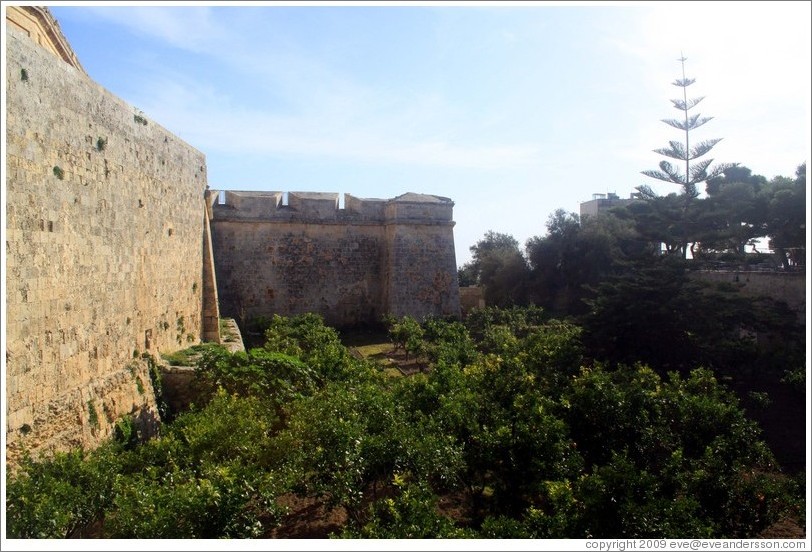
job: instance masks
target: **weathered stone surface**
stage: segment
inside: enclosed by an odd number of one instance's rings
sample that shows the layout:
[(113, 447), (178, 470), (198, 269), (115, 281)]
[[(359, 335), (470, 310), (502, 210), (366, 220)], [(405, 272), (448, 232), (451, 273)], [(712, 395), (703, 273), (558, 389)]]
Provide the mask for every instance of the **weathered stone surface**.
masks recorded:
[(342, 326), (379, 322), (385, 314), (421, 318), (427, 315), (460, 316), (453, 235), (452, 202), (443, 197), (409, 193), (391, 200), (367, 200), (346, 196), (344, 209), (338, 209), (337, 194), (290, 192), (287, 205), (283, 204), (281, 192), (225, 192), (225, 203), (214, 205), (211, 227), (221, 313), (244, 323), (255, 317), (277, 315), (289, 316), (310, 312), (321, 313), (329, 325)]
[(195, 368), (183, 366), (170, 366), (162, 365), (160, 369), (162, 381), (163, 397), (172, 412), (179, 413), (187, 410), (191, 405), (196, 403), (199, 405), (200, 390), (195, 379)]
[(149, 378), (142, 365), (131, 370), (134, 352), (157, 354), (184, 348), (201, 338), (203, 196), (206, 185), (205, 156), (88, 78), (85, 74), (37, 46), (15, 27), (7, 26), (6, 75), (6, 255), (6, 378), (7, 450), (11, 464), (25, 447), (35, 453), (79, 445), (92, 446), (108, 436), (119, 416), (155, 410)]
[(484, 308), (486, 305), (484, 298), (484, 288), (480, 286), (467, 286), (459, 288), (462, 315), (467, 315), (471, 310)]

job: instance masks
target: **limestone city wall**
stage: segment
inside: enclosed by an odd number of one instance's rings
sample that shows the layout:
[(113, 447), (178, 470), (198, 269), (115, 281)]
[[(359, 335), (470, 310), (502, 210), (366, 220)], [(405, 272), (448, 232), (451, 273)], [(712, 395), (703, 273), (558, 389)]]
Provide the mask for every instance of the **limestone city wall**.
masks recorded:
[(344, 208), (339, 208), (338, 194), (290, 192), (285, 203), (282, 192), (251, 192), (225, 191), (225, 202), (214, 204), (211, 222), (212, 242), (222, 316), (235, 318), (243, 324), (255, 317), (277, 315), (289, 316), (310, 312), (320, 313), (327, 323), (338, 327), (379, 322), (385, 314), (421, 318), (427, 315), (460, 316), (453, 235), (452, 202), (448, 198), (419, 194), (405, 194), (393, 199), (364, 199), (345, 194)]
[(8, 460), (11, 465), (25, 448), (35, 454), (78, 446), (92, 446), (109, 436), (118, 417), (133, 414), (149, 419), (157, 417), (146, 365), (133, 356), (185, 348), (201, 338), (203, 200), (206, 183), (205, 156), (90, 79), (87, 75), (35, 45), (19, 29), (7, 26), (6, 193), (6, 426)]

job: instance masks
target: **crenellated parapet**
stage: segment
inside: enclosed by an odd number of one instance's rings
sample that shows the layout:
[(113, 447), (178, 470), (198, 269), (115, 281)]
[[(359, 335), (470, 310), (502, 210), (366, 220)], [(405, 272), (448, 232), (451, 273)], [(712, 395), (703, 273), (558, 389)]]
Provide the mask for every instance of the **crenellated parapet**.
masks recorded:
[(391, 199), (360, 198), (349, 194), (344, 194), (344, 206), (340, 207), (338, 193), (303, 192), (256, 191), (222, 191), (222, 202), (215, 202), (213, 206), (213, 220), (226, 220), (296, 222), (324, 224), (368, 223), (375, 224), (397, 223), (414, 224), (453, 224), (453, 201), (447, 198), (427, 194), (407, 193)]

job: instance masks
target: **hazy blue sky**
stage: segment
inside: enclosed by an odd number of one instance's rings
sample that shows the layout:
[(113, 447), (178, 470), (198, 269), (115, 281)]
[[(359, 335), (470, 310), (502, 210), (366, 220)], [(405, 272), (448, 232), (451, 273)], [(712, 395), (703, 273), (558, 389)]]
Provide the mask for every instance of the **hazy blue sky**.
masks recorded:
[(688, 97), (706, 96), (692, 112), (715, 117), (691, 136), (696, 140), (724, 138), (712, 153), (716, 162), (738, 162), (767, 177), (792, 174), (810, 152), (810, 2), (515, 3), (483, 4), (454, 2), (417, 5), (252, 5), (181, 3), (180, 8), (49, 4), (52, 12), (91, 78), (206, 154), (211, 189), (344, 192), (363, 197), (391, 198), (409, 191), (453, 198), (458, 265), (470, 259), (469, 247), (491, 230), (513, 235), (522, 244), (530, 237), (544, 234), (547, 217), (559, 207), (574, 213), (594, 193), (614, 192), (625, 198), (640, 184), (648, 184), (661, 194), (678, 189), (639, 174), (656, 167), (663, 158), (652, 151), (684, 137), (660, 120), (680, 115), (669, 100), (682, 94), (671, 82), (682, 76), (678, 57), (686, 55), (686, 76), (695, 78)]

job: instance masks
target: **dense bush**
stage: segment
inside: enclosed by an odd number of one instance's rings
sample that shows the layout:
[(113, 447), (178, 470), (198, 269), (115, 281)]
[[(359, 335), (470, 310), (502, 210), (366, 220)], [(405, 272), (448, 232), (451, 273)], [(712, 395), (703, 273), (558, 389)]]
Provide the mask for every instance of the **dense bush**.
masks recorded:
[(438, 497), (424, 485), (409, 483), (402, 479), (399, 473), (393, 477), (396, 481), (397, 493), (394, 497), (382, 499), (374, 504), (368, 520), (359, 527), (348, 527), (341, 533), (343, 538), (401, 539), (452, 538), (469, 538), (478, 536), (476, 532), (458, 527), (447, 517), (437, 512)]
[(313, 312), (288, 318), (274, 315), (265, 334), (266, 341), (264, 348), (269, 351), (282, 353), (299, 358), (313, 370), (319, 383), (331, 380), (340, 381), (352, 377), (358, 368), (341, 342), (339, 334), (334, 328), (325, 325), (321, 316)]
[(380, 367), (351, 357), (330, 328), (314, 315), (271, 320), (266, 347), (232, 355), (221, 348), (207, 348), (199, 363), (198, 376), (209, 392), (203, 401), (165, 426), (158, 438), (139, 445), (126, 421), (119, 422), (116, 440), (92, 452), (74, 451), (38, 461), (27, 459), (7, 480), (7, 535), (22, 538), (60, 538), (89, 535), (116, 538), (251, 538), (266, 535), (285, 518), (280, 497), (293, 495), (347, 512), (348, 521), (339, 535), (357, 538), (429, 538), (752, 537), (786, 514), (803, 521), (803, 481), (784, 476), (733, 395), (706, 369), (662, 376), (644, 364), (606, 366), (586, 361), (578, 325), (544, 318), (538, 309), (482, 312), (468, 323), (427, 318), (420, 324), (424, 353), (431, 363), (428, 371), (399, 379), (384, 376)]
[(35, 461), (28, 457), (24, 459), (17, 474), (7, 473), (6, 504), (7, 536), (11, 538), (28, 538), (53, 539), (83, 536), (110, 505), (113, 497), (112, 491), (116, 476), (120, 469), (120, 463), (115, 445), (106, 445), (90, 453), (80, 449), (55, 455), (51, 458), (43, 461)]
[(196, 377), (204, 392), (214, 393), (218, 388), (243, 396), (253, 396), (262, 397), (275, 406), (281, 406), (296, 397), (312, 393), (316, 389), (317, 372), (298, 358), (287, 354), (268, 351), (267, 349), (252, 349), (247, 352), (232, 353), (221, 347), (206, 350), (197, 364)]
[(220, 389), (205, 409), (181, 414), (162, 438), (149, 442), (129, 455), (128, 467), (116, 481), (112, 494), (113, 500), (106, 513), (104, 535), (111, 538), (242, 538), (259, 536), (263, 530), (263, 523), (279, 515), (274, 500), (283, 489), (282, 478), (269, 469), (279, 464), (283, 452), (277, 450), (270, 436), (275, 419), (266, 406), (256, 397), (241, 398)]
[(471, 334), (477, 341), (481, 341), (487, 330), (495, 326), (506, 326), (512, 334), (518, 338), (524, 337), (530, 328), (540, 325), (546, 321), (548, 317), (543, 309), (537, 306), (519, 307), (513, 306), (504, 308), (486, 307), (473, 309), (465, 318), (465, 324)]

